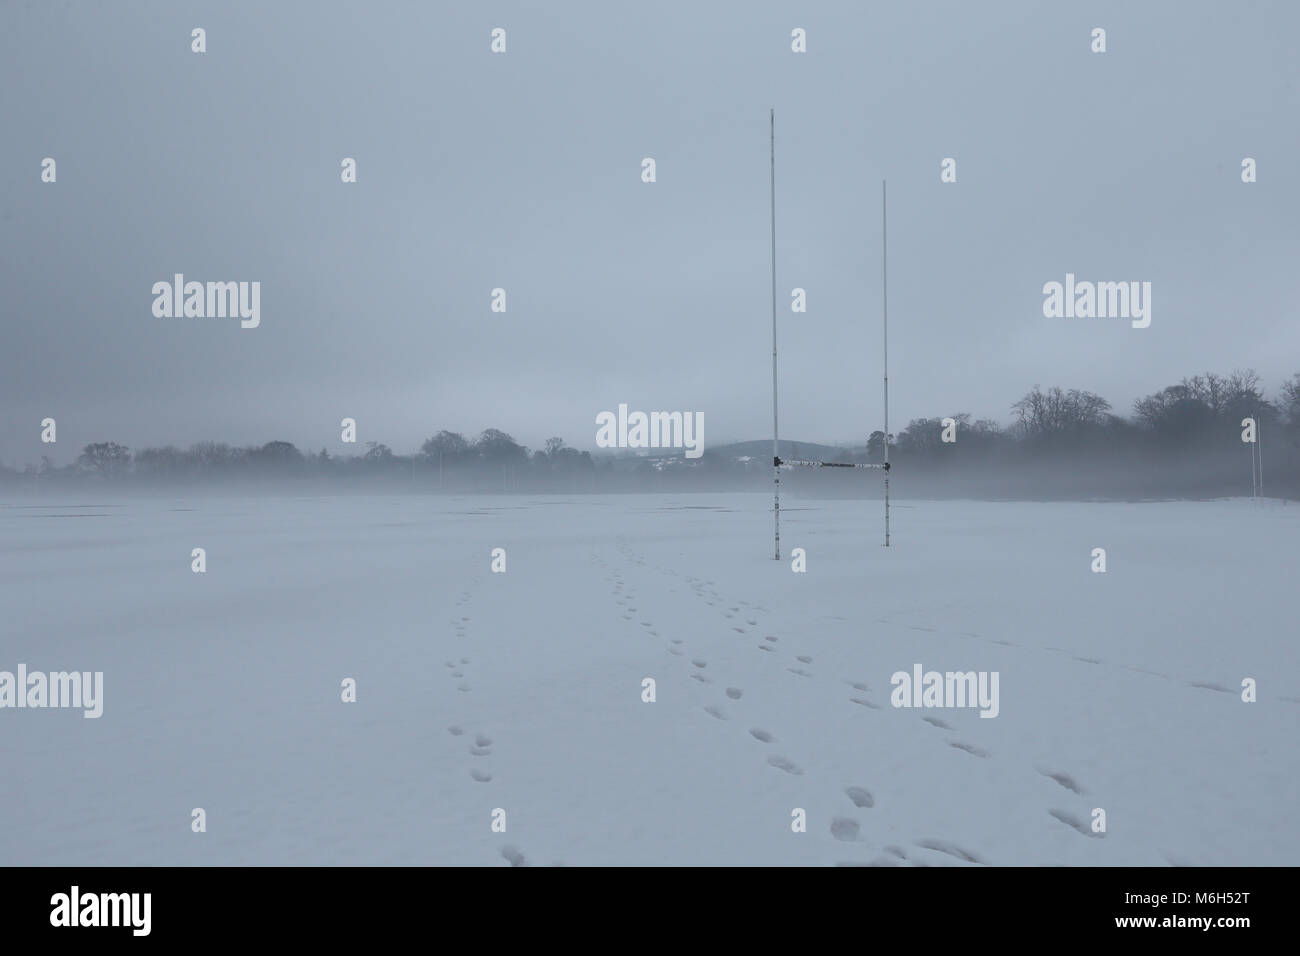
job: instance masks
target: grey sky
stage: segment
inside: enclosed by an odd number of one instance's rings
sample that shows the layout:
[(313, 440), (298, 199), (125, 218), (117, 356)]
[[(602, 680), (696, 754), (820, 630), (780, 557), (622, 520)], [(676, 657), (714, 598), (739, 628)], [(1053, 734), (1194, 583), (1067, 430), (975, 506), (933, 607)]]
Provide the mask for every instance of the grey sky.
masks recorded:
[[(618, 408), (703, 411), (706, 445), (771, 434), (767, 108), (776, 107), (778, 260), (783, 436), (810, 441), (861, 441), (880, 424), (880, 179), (890, 180), (891, 424), (960, 410), (1008, 421), (1010, 404), (1035, 382), (1096, 390), (1127, 414), (1133, 399), (1196, 371), (1256, 367), (1270, 393), (1300, 365), (1298, 205), (1300, 7), (1289, 3), (657, 3), (641, 5), (560, 1), (546, 4), (404, 3), (4, 3), (0, 22), (0, 462), (37, 461), (41, 418), (58, 419), (60, 463), (94, 439), (137, 446), (212, 439), (247, 444), (279, 438), (340, 452), (338, 420), (356, 417), (360, 436), (408, 452), (436, 430), (500, 427), (534, 448), (555, 433), (577, 447), (594, 447), (596, 413)], [(1043, 318), (1041, 286), (1069, 272), (1083, 279), (1152, 281), (1152, 327), (1137, 331), (1121, 320)], [(150, 286), (178, 271), (189, 279), (261, 281), (261, 327), (245, 331), (235, 319), (155, 319)], [(342, 157), (356, 157), (359, 183), (339, 183)], [(790, 313), (789, 291), (808, 289), (808, 314)], [(1240, 183), (1242, 157), (1257, 158), (1259, 183)], [(1092, 27), (1107, 29), (1109, 53), (1089, 52)], [(940, 184), (939, 162), (957, 158), (958, 183)], [(58, 183), (39, 182), (42, 157), (57, 159)], [(190, 53), (190, 29), (206, 28), (208, 53)], [(508, 30), (508, 54), (489, 53), (490, 32)], [(490, 290), (507, 289), (508, 312), (489, 312)], [(793, 27), (808, 30), (808, 53), (789, 51)], [(639, 181), (644, 156), (657, 159), (658, 183)]]

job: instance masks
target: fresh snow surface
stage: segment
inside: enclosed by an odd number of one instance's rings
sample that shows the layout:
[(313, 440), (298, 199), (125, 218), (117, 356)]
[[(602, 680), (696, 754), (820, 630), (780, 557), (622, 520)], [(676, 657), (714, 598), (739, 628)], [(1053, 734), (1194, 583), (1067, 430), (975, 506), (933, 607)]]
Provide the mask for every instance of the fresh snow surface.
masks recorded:
[[(893, 547), (883, 549), (879, 501), (783, 500), (781, 562), (773, 561), (771, 498), (753, 493), (582, 497), (334, 497), (17, 500), (0, 501), (0, 671), (103, 671), (104, 716), (54, 709), (0, 709), (0, 864), (905, 865), (1300, 865), (1300, 628), (1296, 628), (1300, 507), (1277, 502), (1007, 503), (904, 501), (894, 506)], [(999, 673), (999, 712), (891, 707), (891, 674), (928, 670)], [(191, 549), (206, 548), (207, 573), (191, 573)], [(792, 572), (790, 549), (806, 549), (807, 573)], [(1107, 549), (1107, 573), (1091, 572), (1095, 547)], [(506, 549), (506, 573), (491, 572), (492, 549)], [(341, 702), (341, 681), (355, 678), (357, 702)], [(1258, 702), (1242, 702), (1243, 679), (1257, 681)], [(191, 832), (192, 809), (206, 811), (206, 833)], [(657, 702), (642, 702), (642, 679), (655, 679)], [(1106, 833), (1092, 833), (1093, 808), (1105, 809)], [(794, 809), (806, 811), (807, 833), (792, 832)], [(495, 809), (505, 810), (506, 833), (492, 831)]]

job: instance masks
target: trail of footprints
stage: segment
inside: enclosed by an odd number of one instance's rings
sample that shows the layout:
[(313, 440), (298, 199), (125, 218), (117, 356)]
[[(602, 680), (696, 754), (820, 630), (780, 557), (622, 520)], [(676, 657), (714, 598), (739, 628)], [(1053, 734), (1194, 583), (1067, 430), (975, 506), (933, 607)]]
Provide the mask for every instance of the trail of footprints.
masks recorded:
[[(621, 610), (621, 618), (626, 621), (637, 621), (639, 611), (636, 600), (635, 590), (629, 587), (623, 579), (621, 571), (611, 567), (596, 555), (592, 555), (593, 562), (610, 572), (605, 577), (611, 588), (612, 597)], [(638, 623), (650, 636), (659, 636), (653, 624), (642, 616)]]
[[(459, 692), (470, 692), (473, 688), (468, 682), (466, 671), (472, 662), (467, 656), (445, 661), (445, 665), (450, 671), (450, 676), (457, 681), (456, 688)], [(474, 759), (490, 756), (493, 741), (482, 733), (475, 733), (469, 739), (468, 752)], [(463, 646), (467, 639), (467, 627), (472, 619), (467, 615), (459, 615), (453, 623), (457, 643)], [(491, 772), (481, 767), (475, 766), (469, 769), (469, 775), (477, 782), (486, 783), (492, 780)], [(463, 591), (455, 603), (458, 609), (468, 604), (473, 595), (473, 587), (482, 579), (475, 577), (470, 587)], [(466, 730), (458, 723), (447, 728), (450, 734), (457, 738), (466, 736)]]
[[(747, 634), (746, 627), (758, 627), (763, 608), (751, 605), (745, 601), (727, 602), (716, 589), (715, 582), (709, 579), (682, 575), (673, 569), (657, 567), (663, 573), (684, 579), (694, 594), (708, 606), (718, 608), (722, 617), (736, 633)], [(837, 840), (851, 842), (858, 841), (861, 825), (857, 819), (847, 816), (833, 816), (830, 822), (830, 834)], [(774, 752), (764, 755), (767, 765), (786, 774), (803, 777), (804, 771), (797, 763), (781, 753)], [(875, 806), (874, 796), (865, 787), (849, 786), (843, 792), (849, 803), (856, 809), (869, 809)], [(807, 668), (815, 663), (810, 655), (798, 654), (785, 669), (800, 678), (810, 678), (814, 675)], [(709, 664), (704, 658), (694, 656), (689, 660), (693, 670), (689, 676), (704, 685), (714, 682), (704, 672)], [(777, 736), (763, 727), (752, 726), (747, 729), (748, 736), (763, 746), (778, 744)], [(776, 654), (779, 640), (775, 635), (766, 635), (756, 647), (763, 652)], [(715, 720), (728, 720), (728, 715), (718, 702), (705, 705), (703, 711)], [(731, 702), (742, 700), (744, 693), (742, 687), (729, 686), (724, 689), (724, 696)], [(670, 654), (684, 657), (683, 641), (673, 638), (668, 648)], [(644, 561), (627, 547), (619, 547), (625, 558), (643, 567)], [(873, 709), (879, 707), (864, 696), (853, 701)], [(851, 685), (862, 694), (869, 692), (866, 684), (856, 682)]]
[[(674, 569), (655, 566), (662, 573), (683, 579), (698, 599), (716, 609), (733, 632), (747, 634), (746, 626), (756, 628), (765, 609), (742, 601), (728, 602), (717, 590), (714, 580), (682, 574)], [(915, 841), (916, 847), (941, 853), (967, 864), (988, 865), (978, 855), (948, 841), (926, 838)], [(855, 861), (840, 865), (901, 866), (928, 866), (922, 858), (910, 857), (898, 846), (886, 846), (882, 855), (865, 864)], [(861, 822), (847, 813), (830, 820), (830, 835), (839, 842), (860, 842)], [(610, 577), (616, 602), (627, 608), (624, 618), (631, 621), (636, 611), (634, 594), (627, 590), (619, 570), (613, 569)], [(1054, 807), (1047, 810), (1051, 817), (1088, 838), (1100, 837), (1076, 814)], [(847, 701), (869, 710), (882, 709), (872, 698), (869, 685), (860, 681), (844, 680), (852, 692)], [(864, 787), (848, 786), (842, 794), (857, 811), (875, 807), (875, 796)], [(768, 753), (766, 764), (789, 775), (802, 776), (804, 771), (796, 762), (779, 753)], [(992, 755), (981, 746), (949, 736), (945, 741), (952, 748), (980, 759), (990, 759)], [(806, 668), (814, 663), (812, 656), (798, 654), (785, 669), (799, 678), (811, 678), (815, 675)], [(1069, 773), (1037, 771), (1078, 796), (1085, 792)], [(709, 664), (703, 657), (691, 656), (691, 678), (704, 685), (714, 682), (705, 672)], [(762, 746), (778, 744), (777, 736), (763, 727), (748, 727), (747, 735)], [(779, 637), (766, 634), (756, 648), (765, 653), (778, 655)], [(918, 718), (941, 731), (955, 733), (955, 728), (944, 719), (926, 714)], [(705, 705), (702, 710), (715, 720), (728, 721), (729, 715), (719, 702)], [(643, 568), (646, 560), (621, 543), (618, 548), (627, 561)], [(682, 639), (672, 638), (666, 650), (677, 658), (687, 655)], [(1019, 646), (1010, 642), (986, 638), (972, 632), (963, 632), (963, 636), (1011, 647)], [(728, 686), (724, 695), (732, 702), (743, 698), (743, 689)], [(1216, 685), (1191, 685), (1224, 692), (1228, 689)], [(649, 621), (640, 622), (650, 635), (657, 635)], [(936, 628), (906, 625), (917, 631), (936, 632)], [(1093, 664), (1103, 662), (1079, 658)]]
[[(734, 632), (748, 633), (742, 623), (752, 628), (758, 626), (759, 615), (766, 610), (741, 601), (729, 602), (716, 589), (715, 582), (709, 579), (684, 575), (672, 568), (656, 567), (663, 573), (684, 579), (694, 594), (707, 605), (716, 608)], [(1043, 650), (1066, 654), (1081, 663), (1095, 666), (1116, 667), (1182, 683), (1188, 687), (1224, 694), (1235, 694), (1237, 690), (1216, 682), (1183, 680), (1143, 668), (1107, 662), (1101, 659), (1076, 655), (1062, 648), (1048, 647)], [(1054, 807), (1047, 811), (1052, 818), (1089, 838), (1099, 838), (1105, 834), (1091, 832), (1091, 827), (1077, 814)], [(928, 839), (918, 842), (917, 846), (947, 854), (968, 863), (984, 863), (975, 854), (944, 841)], [(861, 682), (845, 681), (857, 694), (849, 697), (849, 702), (867, 709), (879, 710), (881, 706), (872, 700), (867, 685)], [(964, 740), (949, 737), (944, 740), (952, 748), (979, 759), (989, 759), (993, 756), (986, 749)], [(1068, 773), (1037, 771), (1072, 793), (1081, 796), (1086, 792)], [(837, 818), (832, 824), (832, 833), (837, 839), (854, 840), (858, 831), (848, 818)], [(985, 636), (975, 632), (964, 631), (955, 635), (1005, 647), (1016, 648), (1022, 646), (1013, 642)], [(786, 670), (800, 677), (811, 678), (814, 674), (800, 665), (813, 664), (810, 657), (800, 654)], [(768, 758), (769, 764), (788, 773), (801, 774), (799, 767), (787, 758), (775, 755)], [(914, 865), (927, 865), (919, 861), (910, 861), (898, 847), (886, 847), (888, 865), (899, 865), (898, 861), (907, 861)], [(926, 715), (917, 715), (924, 721), (939, 730), (955, 733), (955, 728), (942, 718)], [(778, 638), (769, 634), (756, 647), (763, 652), (777, 654)], [(762, 743), (775, 742), (775, 737), (761, 728), (751, 728), (750, 735)], [(953, 633), (922, 624), (901, 624), (912, 630), (929, 633)], [(625, 546), (621, 548), (626, 558), (639, 566), (645, 566), (645, 560)], [(715, 718), (726, 719), (726, 713), (714, 704), (704, 710)], [(881, 618), (877, 622), (898, 626), (900, 622)], [(678, 647), (669, 651), (680, 656), (684, 652)], [(708, 679), (696, 674), (694, 678), (707, 684)], [(1300, 698), (1287, 698), (1289, 702), (1300, 703)], [(882, 865), (878, 859), (872, 865)]]
[[(1004, 647), (1017, 648), (1022, 646), (1014, 642), (993, 638), (969, 631), (954, 632), (917, 624), (907, 624), (888, 618), (876, 618), (877, 623), (905, 627), (911, 630), (973, 639)], [(1036, 650), (1064, 654), (1079, 662), (1097, 666), (1114, 667), (1146, 674), (1168, 680), (1177, 680), (1166, 675), (1142, 668), (1107, 662), (1097, 658), (1079, 656), (1061, 647), (1047, 646)], [(1105, 835), (1095, 832), (1074, 813), (1051, 807), (1047, 812), (1053, 818), (1089, 838), (1097, 838)], [(1077, 795), (1082, 795), (1084, 791), (1069, 774), (1038, 770), (1043, 774)], [(987, 750), (965, 741), (949, 738), (946, 742), (953, 748), (983, 759), (988, 759), (991, 755)], [(1187, 686), (1232, 694), (1230, 689), (1214, 683), (1183, 681)], [(937, 717), (922, 715), (921, 719), (940, 730), (953, 731), (952, 725)], [(962, 860), (972, 856), (964, 851), (951, 853)], [(926, 847), (944, 852), (950, 851), (937, 845)]]
[[(1089, 812), (1083, 816), (1054, 806), (1046, 811), (1052, 818), (1088, 838), (1102, 838), (1104, 833), (1095, 833), (1083, 817), (1091, 817)], [(1079, 656), (1061, 647), (1045, 646), (1042, 651), (1064, 654), (1081, 663), (1098, 666), (1114, 667), (1146, 674), (1168, 680), (1177, 680), (1154, 671), (1122, 664), (1113, 664), (1096, 658)], [(1086, 792), (1069, 773), (1038, 769), (1038, 773), (1052, 780), (1075, 795), (1083, 796)], [(947, 738), (948, 746), (981, 759), (988, 759), (992, 756), (986, 749), (962, 740)], [(986, 637), (975, 632), (963, 631), (955, 636), (971, 638), (1002, 646), (1015, 648), (1022, 646), (1013, 642)], [(1235, 693), (1231, 689), (1215, 683), (1205, 682), (1183, 681), (1187, 686), (1223, 693)], [(920, 719), (943, 731), (954, 731), (952, 725), (940, 718), (923, 714)], [(912, 625), (901, 625), (913, 630), (937, 632), (935, 628)], [(897, 624), (897, 622), (886, 619), (877, 619), (878, 623)], [(963, 859), (970, 855), (962, 851), (953, 855)], [(937, 845), (929, 848), (940, 849)]]
[[(465, 736), (468, 740), (467, 751), (473, 758), (491, 757), (493, 740), (481, 732), (469, 736), (466, 730), (461, 724), (454, 724), (448, 727), (448, 732), (454, 737), (460, 738)], [(476, 781), (482, 783), (490, 782), (493, 778), (488, 770), (478, 766), (472, 766), (469, 770), (470, 777)]]
[[(447, 729), (451, 736), (464, 745), (470, 758), (469, 776), (477, 783), (492, 783), (493, 776), (483, 758), (491, 757), (494, 741), (484, 733), (478, 732), (470, 734), (462, 724), (452, 724)], [(453, 679), (457, 680), (456, 688), (458, 692), (469, 693), (473, 687), (468, 683), (467, 672), (472, 662), (467, 656), (445, 661), (445, 665)], [(499, 855), (513, 867), (523, 867), (528, 865), (526, 858), (516, 846), (508, 844), (501, 847)], [(457, 643), (463, 646), (468, 640), (467, 630), (472, 618), (466, 614), (458, 614), (453, 623)], [(471, 584), (457, 598), (455, 606), (458, 610), (463, 608), (472, 600), (474, 587), (481, 583), (481, 577), (475, 576)]]

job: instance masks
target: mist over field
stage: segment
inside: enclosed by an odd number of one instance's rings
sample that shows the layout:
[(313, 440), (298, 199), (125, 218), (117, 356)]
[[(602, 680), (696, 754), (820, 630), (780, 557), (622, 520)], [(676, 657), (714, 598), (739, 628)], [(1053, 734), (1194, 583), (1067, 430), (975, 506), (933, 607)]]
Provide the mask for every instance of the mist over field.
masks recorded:
[[(1035, 386), (1013, 405), (1014, 419), (1007, 425), (961, 413), (916, 419), (888, 438), (892, 477), (900, 493), (915, 496), (1004, 500), (1202, 498), (1264, 494), (1264, 435), (1268, 436), (1268, 492), (1273, 498), (1300, 498), (1300, 372), (1288, 379), (1270, 401), (1254, 372), (1193, 375), (1137, 401), (1130, 415), (1115, 414), (1106, 399), (1088, 392)], [(89, 443), (74, 461), (61, 467), (48, 457), (21, 470), (0, 468), (0, 487), (27, 494), (115, 491), (182, 493), (246, 489), (351, 493), (365, 489), (407, 493), (589, 493), (758, 489), (770, 482), (773, 444), (766, 439), (717, 445), (704, 441), (702, 415), (699, 433), (687, 448), (680, 429), (660, 429), (679, 442), (647, 443), (579, 450), (557, 435), (533, 451), (494, 427), (472, 437), (441, 429), (406, 455), (372, 439), (356, 452), (355, 421), (345, 420), (334, 454), (324, 445), (316, 453), (279, 440), (245, 448), (210, 441), (134, 451), (116, 442)], [(864, 443), (832, 446), (784, 438), (779, 443), (780, 458), (838, 463), (882, 463), (886, 455), (884, 431), (876, 429)], [(830, 468), (811, 476), (794, 471), (784, 481), (808, 495), (860, 496), (880, 493), (859, 471)]]

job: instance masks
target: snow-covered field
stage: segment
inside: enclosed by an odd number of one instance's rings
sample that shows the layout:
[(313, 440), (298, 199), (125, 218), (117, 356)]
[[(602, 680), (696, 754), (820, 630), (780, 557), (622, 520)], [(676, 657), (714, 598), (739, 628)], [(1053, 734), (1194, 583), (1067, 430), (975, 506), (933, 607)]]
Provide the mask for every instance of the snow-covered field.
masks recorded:
[[(781, 562), (772, 561), (770, 497), (742, 493), (686, 496), (204, 498), (0, 502), (0, 671), (103, 671), (103, 717), (85, 720), (79, 710), (0, 709), (0, 864), (821, 864), (954, 865), (1300, 864), (1300, 629), (1296, 609), (1300, 508), (1237, 501), (1128, 504), (901, 502), (894, 510), (894, 547), (881, 548), (879, 502), (784, 500)], [(927, 670), (999, 673), (999, 713), (891, 707), (891, 674)], [(191, 549), (206, 548), (207, 573), (191, 573)], [(806, 549), (807, 573), (793, 573), (788, 551)], [(1258, 681), (1258, 702), (1241, 701), (1242, 679)], [(1091, 572), (1095, 547), (1107, 549), (1107, 573)], [(506, 549), (506, 573), (491, 572), (492, 549)], [(191, 832), (192, 809), (206, 811), (206, 833)], [(343, 679), (356, 679), (357, 702), (341, 701)], [(1092, 833), (1093, 808), (1105, 810), (1106, 833)], [(642, 702), (642, 679), (656, 681), (657, 701)], [(807, 832), (792, 832), (794, 809), (806, 811)], [(494, 809), (505, 810), (506, 833), (492, 832)]]

